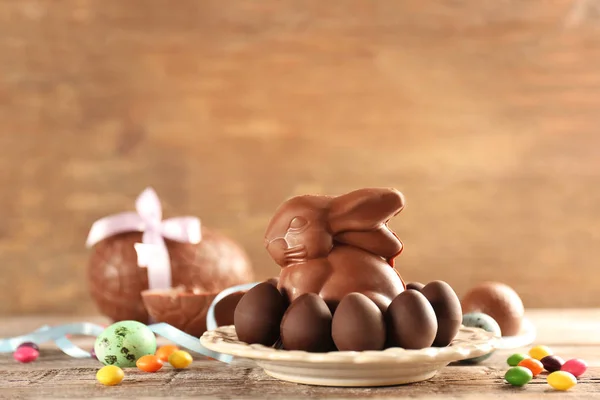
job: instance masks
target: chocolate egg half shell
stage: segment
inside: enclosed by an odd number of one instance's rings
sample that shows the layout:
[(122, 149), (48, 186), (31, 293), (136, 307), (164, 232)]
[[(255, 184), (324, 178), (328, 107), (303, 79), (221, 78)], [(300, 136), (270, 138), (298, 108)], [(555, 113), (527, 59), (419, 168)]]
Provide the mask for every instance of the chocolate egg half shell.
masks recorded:
[(420, 292), (425, 296), (432, 306), (436, 315), (438, 327), (436, 336), (432, 346), (439, 347), (444, 347), (450, 344), (457, 334), (462, 322), (462, 312), (460, 300), (449, 284), (443, 281), (432, 281), (426, 285)]
[[(142, 233), (130, 232), (112, 236), (96, 244), (92, 251), (88, 269), (89, 286), (91, 294), (101, 313), (116, 321), (123, 320), (135, 320), (145, 323), (149, 322), (149, 315), (143, 303), (141, 293), (148, 288), (147, 270), (138, 266), (134, 244), (142, 241)], [(195, 291), (216, 294), (228, 287), (252, 281), (253, 277), (251, 266), (245, 253), (238, 245), (228, 238), (203, 226), (201, 242), (197, 244), (181, 243), (165, 239), (171, 263), (172, 287), (182, 286)]]
[(279, 339), (280, 331), (280, 324), (286, 309), (286, 300), (275, 286), (268, 282), (264, 282), (255, 286), (251, 289), (240, 299), (235, 310), (234, 317), (234, 323), (237, 335), (239, 340), (251, 344), (261, 344), (267, 346), (271, 346)]
[(281, 323), (281, 338), (284, 350), (301, 350), (309, 352), (324, 352), (336, 350), (332, 338), (332, 315), (326, 303), (319, 295), (312, 293), (305, 293), (294, 300), (288, 308)]
[(484, 313), (490, 316), (497, 322), (501, 329), (503, 336), (513, 336), (518, 334), (521, 328), (522, 321), (524, 314), (524, 307), (521, 298), (512, 288), (505, 284), (497, 282), (484, 282), (471, 289), (462, 299), (462, 307), (464, 313), (479, 312)]
[(366, 296), (360, 293), (350, 293), (341, 300), (333, 316), (332, 327), (332, 336), (337, 349), (341, 351), (354, 351), (381, 350), (384, 348), (386, 339), (386, 330), (384, 318), (382, 312), (376, 304)]
[(431, 346), (435, 338), (438, 327), (435, 313), (433, 308), (424, 295), (415, 290), (408, 290), (401, 293), (392, 301), (387, 310), (385, 315), (385, 319), (387, 327), (387, 345), (391, 347), (400, 347), (406, 349), (421, 349)]

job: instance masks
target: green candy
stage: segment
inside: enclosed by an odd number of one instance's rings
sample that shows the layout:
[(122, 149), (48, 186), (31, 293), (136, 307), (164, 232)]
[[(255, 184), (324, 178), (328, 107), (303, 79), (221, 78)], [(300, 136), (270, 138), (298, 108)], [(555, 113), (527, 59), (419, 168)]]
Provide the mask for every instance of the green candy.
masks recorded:
[(523, 360), (529, 358), (529, 356), (525, 354), (517, 353), (516, 353), (512, 355), (507, 359), (507, 364), (510, 366), (516, 366)]
[(505, 376), (505, 380), (511, 385), (520, 387), (526, 385), (533, 377), (532, 372), (527, 368), (520, 366), (515, 366), (517, 367), (512, 367), (506, 372)]
[(122, 368), (135, 367), (137, 360), (144, 355), (155, 354), (156, 350), (156, 338), (153, 332), (145, 325), (136, 321), (120, 321), (106, 328), (96, 339), (94, 349), (98, 360), (105, 365), (114, 365)]

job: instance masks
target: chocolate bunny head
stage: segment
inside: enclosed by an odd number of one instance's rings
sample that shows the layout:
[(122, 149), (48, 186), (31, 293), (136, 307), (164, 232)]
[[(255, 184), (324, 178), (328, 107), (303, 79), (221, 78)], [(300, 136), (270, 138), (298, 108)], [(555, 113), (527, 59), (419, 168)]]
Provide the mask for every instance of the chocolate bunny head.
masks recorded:
[(292, 198), (284, 203), (278, 208), (267, 229), (265, 236), (265, 245), (272, 258), (282, 267), (302, 263), (312, 259), (327, 257), (334, 245), (341, 244), (351, 245), (390, 260), (402, 251), (402, 243), (387, 226), (387, 221), (402, 210), (404, 206), (404, 199), (401, 193), (394, 189), (376, 188), (374, 189), (360, 189), (338, 197), (305, 195)]

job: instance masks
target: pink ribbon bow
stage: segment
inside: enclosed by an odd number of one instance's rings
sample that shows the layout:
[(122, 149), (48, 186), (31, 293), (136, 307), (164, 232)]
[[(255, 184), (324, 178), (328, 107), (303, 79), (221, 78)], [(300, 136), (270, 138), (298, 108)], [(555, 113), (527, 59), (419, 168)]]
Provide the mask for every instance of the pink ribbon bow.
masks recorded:
[(160, 201), (155, 191), (151, 188), (146, 188), (138, 197), (136, 201), (136, 212), (124, 212), (103, 218), (93, 223), (85, 245), (90, 248), (100, 241), (116, 234), (134, 231), (143, 232), (142, 243), (134, 244), (138, 259), (138, 266), (147, 267), (149, 287), (151, 289), (166, 289), (171, 288), (171, 268), (169, 255), (164, 238), (180, 242), (196, 244), (201, 241), (201, 227), (200, 220), (195, 217), (179, 217), (162, 220), (162, 210)]

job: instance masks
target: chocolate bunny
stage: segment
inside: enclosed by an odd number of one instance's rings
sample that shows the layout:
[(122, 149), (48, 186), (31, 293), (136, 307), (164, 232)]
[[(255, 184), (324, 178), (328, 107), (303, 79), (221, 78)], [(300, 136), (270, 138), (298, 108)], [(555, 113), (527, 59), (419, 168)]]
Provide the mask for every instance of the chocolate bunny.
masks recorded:
[(402, 252), (403, 244), (388, 227), (387, 222), (404, 208), (404, 196), (396, 189), (368, 188), (354, 191), (338, 197), (306, 195), (294, 197), (281, 205), (270, 222), (265, 235), (265, 246), (275, 262), (282, 267), (278, 289), (292, 302), (304, 293), (315, 293), (322, 297), (333, 313), (343, 297), (352, 292), (359, 292), (367, 296), (384, 312), (394, 298), (406, 288), (402, 279), (394, 267), (393, 259)]

